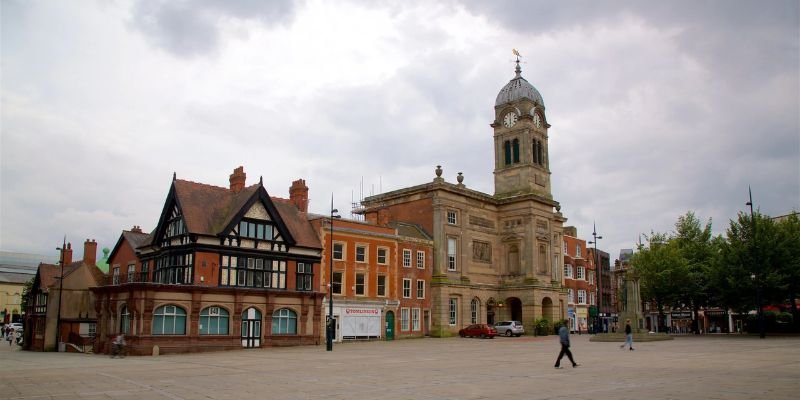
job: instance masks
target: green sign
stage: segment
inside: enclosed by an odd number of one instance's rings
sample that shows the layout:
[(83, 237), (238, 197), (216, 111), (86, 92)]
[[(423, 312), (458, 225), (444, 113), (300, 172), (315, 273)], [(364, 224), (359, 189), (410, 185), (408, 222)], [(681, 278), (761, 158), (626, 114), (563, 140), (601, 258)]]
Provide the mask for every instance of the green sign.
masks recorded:
[(596, 317), (598, 314), (598, 310), (596, 306), (591, 306), (588, 311), (589, 311), (589, 316), (592, 317)]

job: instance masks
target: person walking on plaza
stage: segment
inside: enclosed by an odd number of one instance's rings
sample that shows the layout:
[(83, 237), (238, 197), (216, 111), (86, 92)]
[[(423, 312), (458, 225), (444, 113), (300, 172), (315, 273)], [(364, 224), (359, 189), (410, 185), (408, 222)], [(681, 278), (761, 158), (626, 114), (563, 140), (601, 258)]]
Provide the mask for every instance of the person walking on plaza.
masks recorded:
[(633, 345), (633, 340), (632, 329), (630, 324), (630, 320), (629, 318), (626, 322), (625, 331), (626, 339), (625, 343), (619, 348), (623, 349), (627, 344), (632, 352), (634, 350)]
[(568, 355), (567, 356), (572, 364), (573, 368), (580, 365), (574, 361), (572, 354), (569, 348), (570, 346), (569, 331), (566, 326), (562, 325), (558, 332), (561, 346), (561, 350), (559, 354), (555, 364), (555, 368), (561, 369), (560, 362), (564, 355)]
[(114, 358), (118, 356), (121, 358), (125, 358), (126, 352), (125, 346), (126, 344), (125, 339), (125, 335), (121, 332), (112, 342), (112, 351), (111, 358)]

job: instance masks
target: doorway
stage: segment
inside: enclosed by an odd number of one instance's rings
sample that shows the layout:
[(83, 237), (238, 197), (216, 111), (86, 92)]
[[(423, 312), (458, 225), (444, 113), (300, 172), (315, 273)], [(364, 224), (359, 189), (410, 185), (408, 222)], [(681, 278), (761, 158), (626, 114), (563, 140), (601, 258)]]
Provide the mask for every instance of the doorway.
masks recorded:
[(262, 317), (260, 311), (254, 308), (249, 308), (242, 313), (242, 323), (241, 336), (242, 346), (245, 348), (251, 348), (260, 347)]
[(393, 340), (394, 338), (394, 313), (391, 311), (387, 311), (386, 314), (385, 325), (386, 323), (385, 330), (386, 340)]

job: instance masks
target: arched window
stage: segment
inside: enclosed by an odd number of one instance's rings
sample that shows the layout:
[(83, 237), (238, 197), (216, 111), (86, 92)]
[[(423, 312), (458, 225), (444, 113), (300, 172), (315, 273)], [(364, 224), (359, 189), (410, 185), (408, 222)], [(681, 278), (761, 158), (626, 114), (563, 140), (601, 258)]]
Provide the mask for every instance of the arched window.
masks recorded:
[(545, 161), (544, 163), (543, 145), (541, 141), (537, 141), (537, 154), (538, 164), (544, 166)]
[(534, 164), (538, 164), (540, 163), (539, 159), (539, 155), (538, 151), (539, 147), (539, 141), (534, 139), (533, 143), (533, 147), (532, 151), (533, 155), (533, 160)]
[(285, 308), (274, 311), (272, 318), (272, 334), (297, 334), (297, 317), (295, 311)]
[(120, 311), (120, 322), (119, 333), (130, 334), (130, 314), (128, 309), (126, 305), (123, 305)]
[(199, 335), (228, 335), (229, 317), (228, 311), (223, 308), (215, 306), (205, 308), (201, 311), (199, 319)]
[(504, 144), (504, 157), (505, 165), (510, 165), (512, 160), (511, 155), (511, 142), (509, 141), (505, 141)]
[(519, 145), (519, 141), (518, 139), (514, 139), (512, 143), (513, 159), (513, 161), (515, 164), (520, 162), (520, 157), (519, 152), (520, 154)]
[(470, 307), (471, 315), (471, 324), (475, 324), (479, 322), (479, 300), (477, 299), (472, 299)]
[(186, 331), (186, 311), (181, 308), (174, 305), (166, 305), (159, 307), (154, 311), (152, 333), (154, 335), (185, 335)]

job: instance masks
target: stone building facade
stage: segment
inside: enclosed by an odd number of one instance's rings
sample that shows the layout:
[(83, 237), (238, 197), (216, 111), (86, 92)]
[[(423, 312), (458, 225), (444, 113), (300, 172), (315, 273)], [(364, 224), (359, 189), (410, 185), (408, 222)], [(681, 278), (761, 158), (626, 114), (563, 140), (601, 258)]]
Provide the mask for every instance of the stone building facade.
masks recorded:
[(491, 323), (509, 319), (521, 321), (531, 331), (536, 320), (544, 318), (551, 322), (566, 318), (566, 294), (562, 276), (563, 256), (562, 251), (564, 218), (551, 192), (548, 146), (549, 129), (543, 99), (537, 90), (521, 76), (521, 69), (517, 61), (516, 74), (499, 92), (494, 107), (494, 119), (490, 124), (494, 133), (495, 194), (487, 194), (467, 188), (462, 173), (457, 174), (457, 183), (447, 182), (442, 176), (443, 170), (438, 166), (432, 182), (364, 198), (358, 210), (369, 221), (411, 222), (420, 226), (433, 238), (433, 258), (431, 336), (454, 336), (461, 328), (473, 323)]

